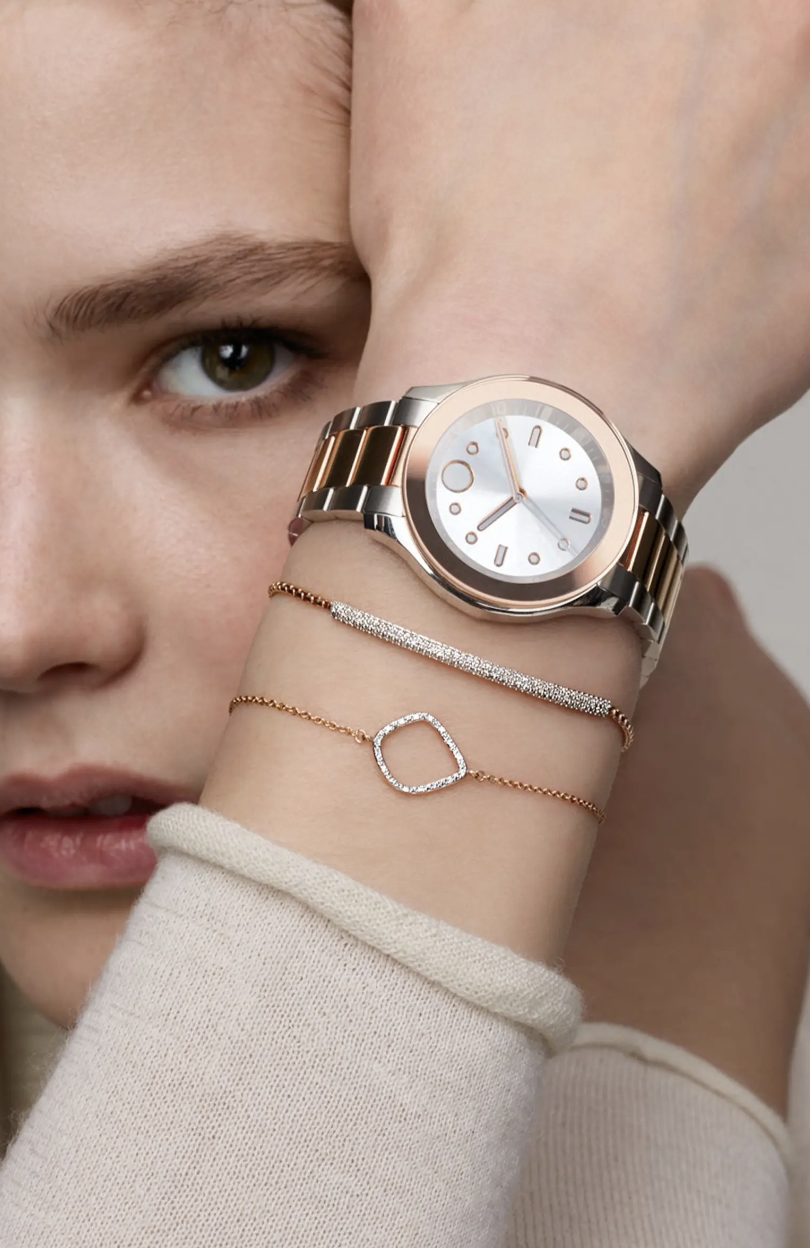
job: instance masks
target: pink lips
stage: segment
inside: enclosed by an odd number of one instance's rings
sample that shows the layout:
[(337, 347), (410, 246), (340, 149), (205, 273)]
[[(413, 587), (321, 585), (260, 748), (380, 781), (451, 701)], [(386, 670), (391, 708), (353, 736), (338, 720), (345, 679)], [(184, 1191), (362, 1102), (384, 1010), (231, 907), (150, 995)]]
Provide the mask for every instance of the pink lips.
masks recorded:
[(157, 859), (146, 838), (146, 826), (150, 816), (146, 813), (113, 817), (97, 816), (62, 818), (43, 815), (5, 816), (0, 819), (0, 860), (21, 880), (31, 885), (62, 890), (94, 890), (143, 886), (148, 881), (157, 864)]
[[(31, 775), (17, 776), (0, 785), (0, 867), (28, 885), (57, 890), (102, 890), (143, 887), (154, 871), (158, 861), (146, 838), (147, 821), (157, 810), (176, 801), (194, 799), (163, 784), (126, 773), (78, 768), (49, 780)], [(87, 807), (114, 796), (133, 797), (132, 809), (128, 813), (107, 815), (88, 811)]]

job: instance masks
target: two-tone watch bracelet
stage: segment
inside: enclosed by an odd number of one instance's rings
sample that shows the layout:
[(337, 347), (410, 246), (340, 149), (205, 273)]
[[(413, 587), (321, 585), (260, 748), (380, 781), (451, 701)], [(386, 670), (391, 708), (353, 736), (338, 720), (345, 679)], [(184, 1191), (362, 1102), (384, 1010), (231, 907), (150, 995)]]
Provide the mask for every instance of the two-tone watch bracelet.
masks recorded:
[(328, 600), (291, 583), (278, 580), (268, 587), (268, 597), (284, 595), (326, 610), (335, 621), (376, 638), (469, 674), (556, 706), (591, 716), (613, 721), (622, 732), (624, 753), (634, 741), (634, 731), (630, 719), (606, 698), (571, 688), (508, 668), (426, 636), (341, 602)]

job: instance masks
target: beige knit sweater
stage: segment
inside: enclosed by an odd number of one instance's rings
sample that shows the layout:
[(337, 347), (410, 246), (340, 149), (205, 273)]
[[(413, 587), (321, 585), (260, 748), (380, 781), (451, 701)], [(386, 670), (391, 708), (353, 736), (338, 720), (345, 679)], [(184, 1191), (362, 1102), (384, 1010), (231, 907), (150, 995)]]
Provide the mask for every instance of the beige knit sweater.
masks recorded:
[(4, 1248), (506, 1248), (781, 1248), (787, 1243), (788, 1145), (785, 1125), (743, 1088), (683, 1050), (624, 1028), (579, 1024), (579, 995), (560, 974), (425, 915), (197, 807), (179, 805), (153, 819), (149, 836), (161, 859), (75, 1031), (70, 1036), (0, 1170), (0, 1245)]

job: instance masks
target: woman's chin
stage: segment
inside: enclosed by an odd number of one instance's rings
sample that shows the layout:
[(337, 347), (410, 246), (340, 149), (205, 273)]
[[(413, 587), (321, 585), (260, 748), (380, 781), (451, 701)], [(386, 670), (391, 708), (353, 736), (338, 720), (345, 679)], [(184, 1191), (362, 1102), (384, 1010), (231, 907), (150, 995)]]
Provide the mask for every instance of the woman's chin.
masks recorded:
[(56, 1026), (67, 1029), (74, 1026), (115, 947), (141, 889), (118, 889), (103, 893), (57, 892), (50, 890), (28, 888), (6, 878), (0, 879), (0, 965), (33, 1008)]

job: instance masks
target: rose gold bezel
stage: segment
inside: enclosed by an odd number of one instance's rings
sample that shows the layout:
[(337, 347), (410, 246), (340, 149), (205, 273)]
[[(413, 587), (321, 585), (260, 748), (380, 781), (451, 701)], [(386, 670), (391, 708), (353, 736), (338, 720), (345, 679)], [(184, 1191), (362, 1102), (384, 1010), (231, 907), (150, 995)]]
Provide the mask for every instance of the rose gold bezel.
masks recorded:
[[(539, 612), (567, 604), (582, 597), (614, 566), (629, 543), (636, 521), (639, 503), (638, 478), (629, 447), (617, 429), (595, 406), (572, 390), (543, 380), (522, 376), (503, 376), (470, 383), (439, 402), (419, 428), (409, 446), (403, 468), (403, 495), (406, 514), (415, 542), (436, 577), (452, 592), (458, 592), (482, 606), (500, 611)], [(505, 399), (521, 399), (540, 402), (563, 410), (579, 421), (600, 445), (614, 480), (614, 511), (607, 529), (597, 548), (577, 567), (543, 583), (507, 583), (477, 570), (454, 555), (436, 529), (427, 505), (426, 486), (428, 467), (437, 444), (452, 424), (467, 412), (483, 404)]]

